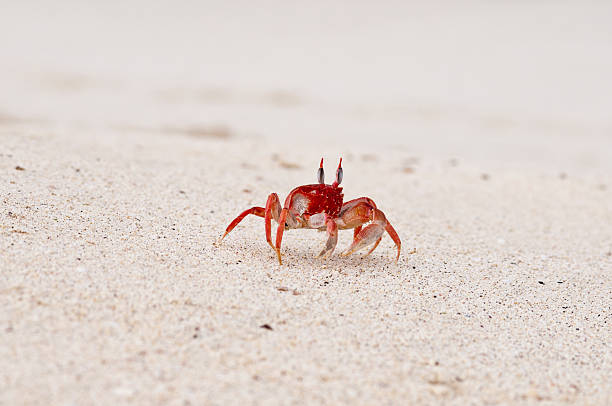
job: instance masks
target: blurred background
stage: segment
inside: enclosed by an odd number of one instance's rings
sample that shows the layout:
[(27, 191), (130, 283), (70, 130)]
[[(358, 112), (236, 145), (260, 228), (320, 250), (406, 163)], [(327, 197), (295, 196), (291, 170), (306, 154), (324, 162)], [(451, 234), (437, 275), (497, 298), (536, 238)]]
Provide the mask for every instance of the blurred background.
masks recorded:
[(163, 131), (206, 133), (213, 136), (258, 137), (281, 148), (311, 144), (356, 145), (374, 150), (381, 145), (391, 145), (416, 154), (461, 159), (478, 164), (542, 168), (553, 171), (612, 173), (612, 2), (565, 1), (501, 2), (479, 1), (449, 2), (363, 1), (322, 2), (252, 1), (99, 1), (1, 1), (0, 10), (0, 122), (44, 123), (55, 130), (102, 136), (110, 131), (136, 132)]

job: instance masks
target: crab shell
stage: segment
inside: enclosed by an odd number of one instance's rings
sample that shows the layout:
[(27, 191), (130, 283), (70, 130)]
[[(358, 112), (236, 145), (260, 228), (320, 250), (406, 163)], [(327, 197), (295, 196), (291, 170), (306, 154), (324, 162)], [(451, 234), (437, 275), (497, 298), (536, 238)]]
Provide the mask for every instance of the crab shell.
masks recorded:
[(292, 229), (299, 228), (324, 228), (326, 215), (330, 217), (338, 217), (341, 211), (343, 203), (343, 197), (342, 188), (334, 184), (330, 185), (324, 184), (312, 184), (296, 187), (290, 192), (285, 201), (284, 205), (289, 211), (286, 222), (286, 228)]

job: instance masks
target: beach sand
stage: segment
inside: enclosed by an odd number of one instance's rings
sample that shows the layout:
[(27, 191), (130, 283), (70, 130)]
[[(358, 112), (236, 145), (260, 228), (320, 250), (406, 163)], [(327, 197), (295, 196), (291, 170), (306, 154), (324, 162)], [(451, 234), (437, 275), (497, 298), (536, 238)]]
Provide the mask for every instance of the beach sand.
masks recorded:
[[(535, 88), (530, 113), (520, 110), (520, 97), (493, 106), (476, 97), (470, 105), (446, 99), (437, 104), (413, 99), (381, 99), (370, 89), (355, 96), (336, 88), (304, 90), (293, 76), (281, 73), (277, 84), (259, 71), (250, 78), (261, 87), (236, 83), (179, 77), (152, 68), (143, 75), (129, 63), (104, 73), (70, 60), (72, 49), (40, 61), (7, 47), (12, 64), (0, 68), (0, 286), (0, 404), (540, 404), (612, 404), (612, 126), (596, 108), (570, 116), (562, 102), (536, 109), (547, 90), (535, 79), (520, 89)], [(219, 244), (215, 244), (231, 220), (247, 207), (264, 206), (269, 193), (277, 192), (282, 200), (294, 186), (315, 182), (320, 156), (325, 158), (328, 181), (343, 156), (345, 200), (367, 195), (375, 201), (401, 236), (403, 249), (398, 263), (388, 235), (368, 258), (361, 252), (345, 258), (338, 254), (350, 244), (352, 231), (341, 231), (337, 250), (327, 261), (316, 258), (326, 235), (313, 230), (289, 230), (284, 234), (282, 267), (266, 242), (262, 218), (249, 216)], [(592, 97), (608, 107), (607, 83)], [(596, 92), (596, 70), (586, 88)], [(9, 10), (18, 22), (24, 11), (17, 8)], [(255, 30), (262, 45), (269, 38)], [(483, 6), (484, 14), (499, 15)]]

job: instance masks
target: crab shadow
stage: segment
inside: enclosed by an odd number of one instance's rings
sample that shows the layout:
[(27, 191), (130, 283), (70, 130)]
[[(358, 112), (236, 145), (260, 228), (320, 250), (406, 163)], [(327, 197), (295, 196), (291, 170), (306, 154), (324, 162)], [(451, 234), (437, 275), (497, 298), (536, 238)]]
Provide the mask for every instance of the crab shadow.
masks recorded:
[[(253, 260), (271, 267), (282, 267), (292, 269), (335, 269), (354, 270), (358, 271), (364, 268), (373, 269), (377, 269), (382, 267), (399, 266), (402, 261), (401, 256), (399, 262), (395, 261), (393, 255), (385, 250), (381, 250), (380, 254), (375, 252), (366, 256), (365, 253), (357, 253), (347, 256), (341, 256), (342, 249), (336, 249), (331, 255), (326, 258), (318, 256), (319, 249), (306, 249), (299, 247), (286, 246), (282, 248), (282, 265), (278, 263), (277, 256), (273, 249), (266, 244), (263, 246), (231, 242), (226, 242), (216, 248), (224, 251), (229, 255), (236, 255), (238, 259), (245, 259), (242, 253), (249, 252), (248, 257)], [(234, 250), (234, 254), (229, 253)]]

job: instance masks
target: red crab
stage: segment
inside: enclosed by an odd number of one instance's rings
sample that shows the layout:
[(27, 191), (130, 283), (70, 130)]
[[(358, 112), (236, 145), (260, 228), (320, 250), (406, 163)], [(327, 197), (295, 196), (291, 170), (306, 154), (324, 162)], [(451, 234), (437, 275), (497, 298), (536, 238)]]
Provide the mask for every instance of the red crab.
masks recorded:
[[(330, 185), (324, 183), (323, 158), (318, 169), (318, 184), (298, 186), (289, 193), (282, 208), (277, 194), (273, 193), (268, 196), (266, 207), (253, 207), (243, 212), (230, 223), (220, 241), (239, 223), (249, 214), (265, 218), (265, 229), (267, 242), (276, 252), (280, 264), (282, 264), (280, 249), (284, 230), (304, 228), (327, 231), (328, 239), (318, 257), (328, 257), (335, 249), (338, 237), (338, 229), (354, 229), (353, 243), (341, 256), (349, 255), (373, 243), (374, 244), (366, 256), (373, 252), (380, 242), (385, 230), (391, 236), (397, 248), (396, 262), (399, 257), (401, 244), (400, 238), (385, 216), (383, 212), (379, 210), (373, 200), (367, 197), (362, 197), (343, 203), (343, 194), (340, 185), (343, 177), (342, 161), (341, 157), (336, 173), (336, 181)], [(271, 241), (271, 222), (272, 218), (279, 224), (276, 234), (276, 246)], [(366, 223), (371, 223), (363, 228)]]

